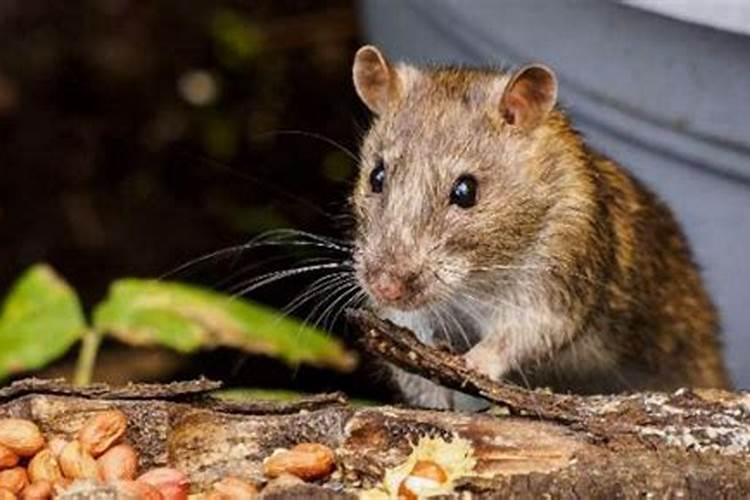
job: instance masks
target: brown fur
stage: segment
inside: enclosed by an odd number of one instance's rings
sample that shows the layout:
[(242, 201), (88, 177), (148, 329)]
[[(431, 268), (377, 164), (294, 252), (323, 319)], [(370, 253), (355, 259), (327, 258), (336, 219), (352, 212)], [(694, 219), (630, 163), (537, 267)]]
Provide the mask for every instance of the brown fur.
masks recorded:
[[(617, 164), (587, 147), (561, 110), (545, 111), (532, 128), (513, 126), (501, 104), (511, 75), (502, 72), (451, 68), (418, 69), (389, 65), (391, 75), (399, 80), (365, 138), (361, 152), (361, 175), (351, 198), (358, 223), (355, 260), (361, 284), (368, 291), (373, 276), (382, 272), (408, 283), (408, 294), (396, 304), (373, 303), (387, 316), (414, 329), (425, 341), (446, 343), (466, 354), (468, 362), (491, 376), (567, 391), (586, 393), (644, 389), (671, 389), (680, 386), (727, 387), (729, 383), (720, 354), (717, 314), (705, 290), (685, 238), (668, 208), (649, 190)], [(396, 373), (410, 401), (429, 406), (454, 406), (451, 394), (424, 381)], [(478, 205), (465, 210), (448, 204), (448, 195), (455, 178), (468, 172), (478, 179)], [(368, 177), (379, 157), (386, 165), (386, 186), (381, 194), (371, 193)], [(358, 85), (358, 93), (367, 95), (369, 89)]]

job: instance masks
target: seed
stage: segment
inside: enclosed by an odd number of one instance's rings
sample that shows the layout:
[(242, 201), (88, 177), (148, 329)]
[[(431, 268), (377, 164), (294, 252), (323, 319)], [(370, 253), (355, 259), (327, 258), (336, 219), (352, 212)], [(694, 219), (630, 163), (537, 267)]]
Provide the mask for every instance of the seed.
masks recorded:
[(104, 481), (125, 480), (130, 480), (135, 479), (138, 463), (138, 458), (134, 449), (129, 444), (119, 444), (109, 449), (97, 459), (100, 476)]
[(22, 500), (47, 500), (53, 497), (53, 487), (51, 482), (47, 481), (37, 481), (27, 486), (23, 491), (21, 495)]
[(28, 457), (32, 456), (44, 446), (44, 438), (38, 426), (29, 420), (14, 418), (4, 418), (0, 420), (0, 444), (8, 448), (20, 457)]
[(0, 488), (5, 489), (16, 495), (20, 494), (29, 483), (26, 471), (23, 467), (15, 467), (13, 468), (0, 471)]
[(4, 445), (0, 445), (0, 469), (10, 468), (17, 465), (19, 460), (19, 456), (12, 450)]
[(39, 481), (46, 481), (53, 483), (63, 477), (60, 467), (56, 458), (49, 448), (45, 448), (36, 454), (31, 460), (28, 465), (28, 473), (30, 482), (35, 483)]
[(12, 492), (4, 488), (0, 488), (0, 500), (16, 500), (17, 496)]
[(139, 500), (164, 500), (164, 498), (156, 488), (149, 484), (131, 480), (119, 480), (112, 483), (123, 498), (135, 498)]
[(235, 477), (226, 477), (213, 485), (213, 489), (208, 496), (208, 500), (241, 500), (254, 498), (258, 493), (257, 488), (251, 483)]
[(425, 460), (421, 460), (416, 462), (409, 475), (404, 479), (399, 488), (398, 492), (400, 500), (415, 500), (423, 496), (425, 492), (434, 491), (447, 481), (448, 477), (444, 469), (434, 462)]
[(333, 452), (328, 446), (318, 443), (301, 443), (289, 450), (278, 450), (264, 461), (264, 472), (266, 476), (273, 478), (288, 473), (308, 481), (322, 478), (328, 476), (335, 467), (335, 456)]
[(84, 450), (80, 442), (73, 441), (67, 444), (59, 456), (59, 465), (65, 477), (72, 479), (98, 479), (98, 470), (96, 460), (92, 457), (90, 453)]
[(127, 423), (127, 418), (124, 413), (119, 410), (107, 410), (99, 413), (90, 418), (83, 426), (78, 434), (78, 440), (81, 444), (84, 450), (88, 451), (92, 456), (97, 457), (103, 453), (125, 434)]
[(190, 488), (190, 484), (186, 475), (176, 469), (164, 467), (160, 467), (151, 470), (138, 477), (137, 482), (149, 484), (155, 488), (165, 500), (186, 500)]
[(61, 437), (52, 437), (49, 441), (47, 446), (52, 452), (55, 457), (58, 458), (62, 451), (69, 442)]

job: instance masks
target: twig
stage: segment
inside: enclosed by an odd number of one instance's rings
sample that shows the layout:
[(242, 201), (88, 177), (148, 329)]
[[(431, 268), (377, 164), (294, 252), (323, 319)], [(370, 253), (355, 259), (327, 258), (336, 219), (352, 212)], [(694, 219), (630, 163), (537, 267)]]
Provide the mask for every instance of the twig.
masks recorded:
[(91, 328), (84, 333), (75, 369), (73, 383), (77, 386), (84, 386), (92, 383), (94, 367), (99, 346), (101, 342), (101, 333), (95, 329)]

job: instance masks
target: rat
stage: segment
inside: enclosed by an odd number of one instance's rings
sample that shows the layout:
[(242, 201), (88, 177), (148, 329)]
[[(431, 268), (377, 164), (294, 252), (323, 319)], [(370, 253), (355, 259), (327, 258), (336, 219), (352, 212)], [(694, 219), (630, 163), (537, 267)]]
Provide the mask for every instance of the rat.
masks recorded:
[[(683, 386), (727, 389), (731, 385), (722, 359), (717, 312), (707, 292), (685, 236), (668, 206), (628, 171), (587, 144), (558, 104), (558, 81), (552, 68), (534, 63), (511, 72), (480, 68), (416, 66), (390, 62), (375, 46), (363, 46), (355, 55), (352, 71), (355, 91), (374, 118), (361, 143), (359, 174), (350, 198), (355, 222), (353, 260), (356, 277), (377, 314), (413, 331), (424, 344), (445, 347), (461, 355), (468, 366), (494, 380), (581, 394), (604, 394), (638, 390), (671, 390)], [(471, 408), (476, 401), (425, 379), (390, 366), (395, 381), (407, 403), (430, 408)]]

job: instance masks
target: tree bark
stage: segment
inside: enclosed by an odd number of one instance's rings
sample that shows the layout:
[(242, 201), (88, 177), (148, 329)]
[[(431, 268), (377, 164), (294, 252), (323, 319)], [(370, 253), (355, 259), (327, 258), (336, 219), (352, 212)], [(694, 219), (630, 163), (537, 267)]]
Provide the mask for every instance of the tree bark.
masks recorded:
[[(450, 386), (497, 403), (501, 408), (480, 415), (393, 407), (352, 407), (341, 394), (326, 394), (288, 403), (261, 402), (231, 403), (214, 399), (209, 395), (219, 384), (204, 380), (166, 385), (132, 385), (116, 388), (97, 385), (78, 390), (56, 381), (26, 380), (0, 390), (0, 415), (34, 419), (46, 434), (72, 438), (85, 419), (96, 411), (116, 406), (129, 416), (127, 439), (140, 452), (142, 469), (166, 465), (180, 469), (190, 477), (194, 494), (207, 490), (213, 482), (231, 473), (262, 485), (269, 480), (263, 476), (263, 460), (279, 448), (287, 448), (301, 442), (320, 442), (334, 449), (337, 471), (321, 482), (265, 487), (263, 498), (354, 498), (365, 489), (381, 487), (384, 474), (405, 462), (419, 439), (429, 437), (449, 443), (468, 442), (474, 461), (471, 469), (455, 479), (453, 497), (464, 495), (479, 498), (747, 498), (750, 494), (750, 394), (717, 391), (680, 390), (676, 392), (587, 397), (554, 394), (499, 384), (466, 369), (459, 357), (421, 345), (411, 333), (360, 311), (350, 317), (362, 331), (364, 348), (391, 362)], [(117, 498), (80, 493), (67, 498)]]

